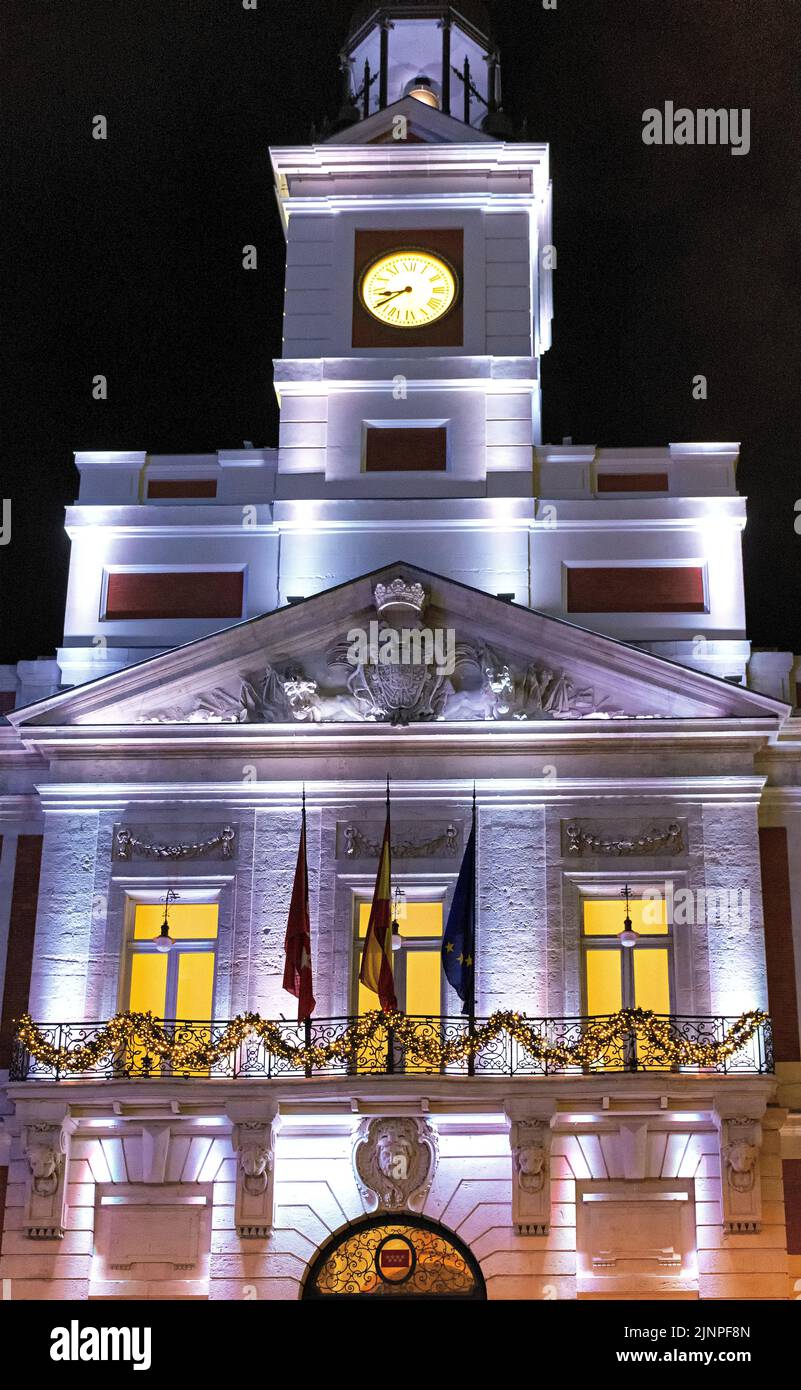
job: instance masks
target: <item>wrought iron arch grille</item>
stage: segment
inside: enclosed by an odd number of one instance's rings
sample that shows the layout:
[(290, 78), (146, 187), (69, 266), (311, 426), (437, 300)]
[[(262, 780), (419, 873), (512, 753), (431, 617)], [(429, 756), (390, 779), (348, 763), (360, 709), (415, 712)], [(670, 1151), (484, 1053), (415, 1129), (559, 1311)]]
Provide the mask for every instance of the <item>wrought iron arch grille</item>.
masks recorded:
[(483, 1300), (487, 1297), (484, 1280), (477, 1262), (469, 1249), (450, 1232), (423, 1218), (404, 1215), (394, 1218), (383, 1214), (347, 1228), (324, 1247), (310, 1267), (303, 1291), (303, 1299), (352, 1298), (422, 1298)]

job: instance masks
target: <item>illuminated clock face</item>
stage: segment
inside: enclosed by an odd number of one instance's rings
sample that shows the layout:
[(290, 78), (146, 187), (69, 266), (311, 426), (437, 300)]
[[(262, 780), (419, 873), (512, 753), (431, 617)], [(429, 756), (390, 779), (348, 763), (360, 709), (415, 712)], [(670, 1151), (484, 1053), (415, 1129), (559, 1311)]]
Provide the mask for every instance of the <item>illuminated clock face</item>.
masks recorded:
[(401, 329), (418, 329), (438, 321), (454, 306), (458, 293), (458, 279), (454, 270), (440, 257), (427, 251), (402, 249), (383, 255), (368, 266), (361, 283), (361, 296), (364, 306), (376, 319), (390, 327)]

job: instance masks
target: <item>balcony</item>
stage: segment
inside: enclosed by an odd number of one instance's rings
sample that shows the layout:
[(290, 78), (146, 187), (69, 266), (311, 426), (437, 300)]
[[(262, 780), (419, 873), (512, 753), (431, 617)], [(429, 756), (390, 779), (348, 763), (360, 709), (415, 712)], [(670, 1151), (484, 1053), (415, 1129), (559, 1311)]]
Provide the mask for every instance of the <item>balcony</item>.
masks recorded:
[(246, 1015), (227, 1021), (184, 1021), (147, 1019), (148, 1033), (123, 1015), (112, 1021), (34, 1024), (24, 1019), (15, 1042), (9, 1080), (32, 1081), (209, 1078), (228, 1080), (387, 1075), (441, 1075), (486, 1078), (650, 1072), (727, 1075), (761, 1075), (773, 1072), (772, 1027), (765, 1014), (699, 1017), (651, 1014), (633, 1010), (617, 1016), (529, 1018), (521, 1014), (501, 1013), (468, 1021), (465, 1017), (392, 1015), (316, 1018), (305, 1024)]

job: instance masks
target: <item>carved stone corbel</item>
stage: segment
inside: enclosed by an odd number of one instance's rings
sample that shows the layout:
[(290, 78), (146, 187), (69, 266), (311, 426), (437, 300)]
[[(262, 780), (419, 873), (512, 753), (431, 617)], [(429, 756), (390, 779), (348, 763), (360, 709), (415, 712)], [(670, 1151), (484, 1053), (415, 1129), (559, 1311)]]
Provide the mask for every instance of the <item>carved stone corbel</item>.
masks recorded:
[(510, 1142), (512, 1154), (512, 1221), (519, 1235), (548, 1235), (550, 1227), (550, 1154), (552, 1135), (550, 1120), (556, 1108), (549, 1102), (516, 1101), (508, 1100), (506, 1104), (506, 1113), (510, 1123)]
[(724, 1231), (734, 1234), (750, 1234), (760, 1231), (762, 1209), (760, 1153), (762, 1141), (761, 1116), (742, 1114), (718, 1114), (720, 1142), (721, 1177)]
[(245, 1119), (235, 1124), (232, 1133), (233, 1146), (237, 1157), (236, 1178), (235, 1221), (237, 1236), (241, 1239), (265, 1238), (271, 1233), (273, 1225), (274, 1171), (274, 1155), (275, 1137), (279, 1123), (275, 1107), (271, 1115)]
[(66, 1216), (66, 1191), (70, 1126), (62, 1122), (34, 1121), (25, 1125), (22, 1131), (22, 1143), (29, 1170), (27, 1183), (23, 1226), (27, 1237), (34, 1239), (61, 1239), (64, 1235)]

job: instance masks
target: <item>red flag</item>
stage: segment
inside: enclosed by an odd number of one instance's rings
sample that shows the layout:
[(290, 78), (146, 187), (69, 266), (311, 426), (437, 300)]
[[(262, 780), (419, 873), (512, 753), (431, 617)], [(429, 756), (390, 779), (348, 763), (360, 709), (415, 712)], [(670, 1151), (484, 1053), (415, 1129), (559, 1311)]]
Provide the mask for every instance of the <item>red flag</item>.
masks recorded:
[(388, 800), (386, 823), (373, 900), (364, 944), (359, 978), (363, 985), (378, 995), (383, 1012), (397, 1011), (397, 1006), (392, 966), (390, 817)]
[(311, 1018), (316, 1003), (313, 993), (308, 882), (306, 843), (306, 816), (304, 796), (300, 842), (285, 940), (285, 966), (282, 987), (298, 999), (298, 1022)]

